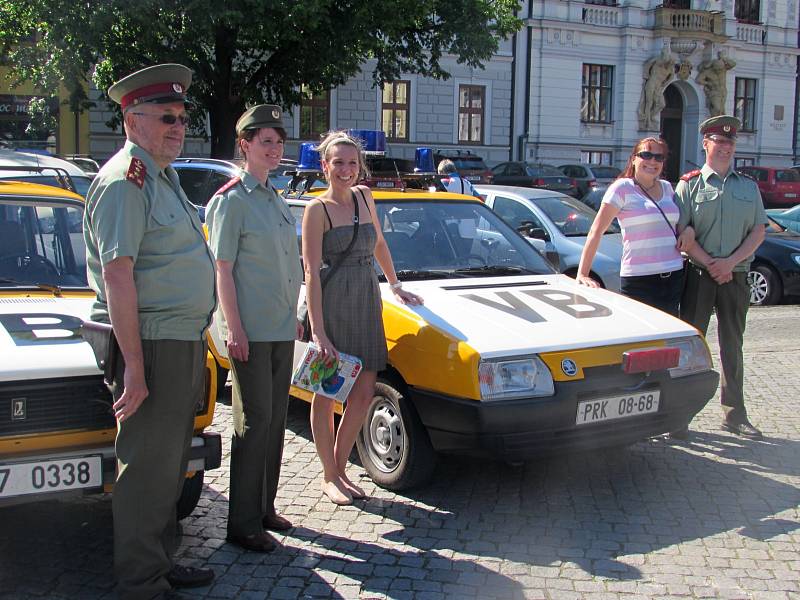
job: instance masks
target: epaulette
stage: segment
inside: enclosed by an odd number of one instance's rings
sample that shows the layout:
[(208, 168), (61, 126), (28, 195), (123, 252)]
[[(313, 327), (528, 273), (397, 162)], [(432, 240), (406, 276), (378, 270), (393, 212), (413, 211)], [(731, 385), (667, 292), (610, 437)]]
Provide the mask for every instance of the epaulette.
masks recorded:
[(214, 196), (219, 195), (224, 193), (231, 188), (241, 181), (241, 177), (236, 176), (232, 178), (213, 194)]
[(681, 176), (680, 179), (687, 182), (695, 177), (699, 176), (701, 174), (701, 170), (697, 169), (686, 173)]
[(133, 182), (139, 189), (143, 188), (146, 172), (146, 167), (143, 161), (136, 157), (132, 157), (126, 176), (127, 180)]

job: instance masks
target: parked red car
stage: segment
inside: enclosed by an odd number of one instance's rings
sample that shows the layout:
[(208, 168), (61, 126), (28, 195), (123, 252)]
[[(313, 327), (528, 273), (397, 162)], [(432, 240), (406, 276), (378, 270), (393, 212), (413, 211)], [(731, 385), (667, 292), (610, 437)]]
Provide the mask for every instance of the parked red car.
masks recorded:
[(790, 168), (785, 168), (754, 166), (741, 166), (738, 171), (751, 177), (757, 182), (765, 207), (790, 207), (800, 202), (800, 174), (797, 170)]

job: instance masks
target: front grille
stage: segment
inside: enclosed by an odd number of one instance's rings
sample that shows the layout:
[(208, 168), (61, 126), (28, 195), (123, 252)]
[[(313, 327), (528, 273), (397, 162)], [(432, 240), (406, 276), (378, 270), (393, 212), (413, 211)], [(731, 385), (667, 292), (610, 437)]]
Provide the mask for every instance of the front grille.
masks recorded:
[(103, 382), (102, 376), (63, 378), (40, 380), (33, 382), (8, 382), (0, 383), (0, 436), (19, 435), (77, 429), (86, 430), (97, 430), (114, 428), (116, 424), (112, 409), (112, 397)]

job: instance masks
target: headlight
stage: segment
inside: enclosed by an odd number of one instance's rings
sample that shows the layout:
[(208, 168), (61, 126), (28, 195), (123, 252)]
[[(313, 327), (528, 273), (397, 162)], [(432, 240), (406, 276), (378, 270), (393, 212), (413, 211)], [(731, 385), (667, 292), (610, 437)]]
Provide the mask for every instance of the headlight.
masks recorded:
[(489, 360), (480, 362), (478, 372), (482, 400), (512, 399), (510, 398), (537, 396), (550, 396), (554, 394), (554, 386), (552, 377), (548, 368), (538, 356), (509, 360)]
[(792, 254), (791, 257), (792, 260), (799, 266), (800, 266), (800, 254)]
[(665, 345), (671, 347), (676, 347), (680, 349), (680, 358), (678, 366), (668, 370), (671, 377), (676, 378), (710, 370), (713, 366), (711, 355), (705, 342), (700, 336), (693, 336), (691, 337), (668, 340)]

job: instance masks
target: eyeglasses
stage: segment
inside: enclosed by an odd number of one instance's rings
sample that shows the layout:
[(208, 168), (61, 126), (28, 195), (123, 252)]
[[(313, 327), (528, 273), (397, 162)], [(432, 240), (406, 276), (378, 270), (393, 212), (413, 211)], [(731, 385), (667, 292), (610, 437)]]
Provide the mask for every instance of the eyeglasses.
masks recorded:
[(156, 118), (166, 125), (173, 125), (179, 121), (182, 126), (188, 125), (190, 118), (186, 115), (176, 115), (168, 113), (160, 115), (138, 112), (134, 112), (130, 114), (141, 116), (147, 116)]
[(666, 159), (666, 155), (662, 153), (654, 153), (647, 151), (643, 151), (636, 153), (636, 156), (644, 160), (654, 160), (658, 162), (664, 162)]

